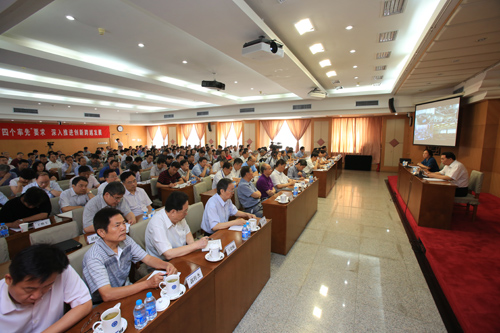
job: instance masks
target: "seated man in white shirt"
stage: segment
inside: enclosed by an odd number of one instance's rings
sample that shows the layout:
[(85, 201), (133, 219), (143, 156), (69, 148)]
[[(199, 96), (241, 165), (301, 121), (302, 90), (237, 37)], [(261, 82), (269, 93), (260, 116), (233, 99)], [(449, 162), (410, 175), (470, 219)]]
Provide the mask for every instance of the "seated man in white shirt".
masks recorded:
[(227, 159), (222, 157), (219, 157), (215, 163), (213, 165), (210, 174), (215, 174), (220, 170), (221, 170), (225, 162), (227, 162)]
[(59, 197), (62, 192), (62, 189), (56, 181), (51, 181), (48, 172), (41, 172), (36, 175), (36, 181), (29, 184), (24, 187), (22, 193), (25, 193), (29, 188), (34, 187), (38, 187), (45, 191), (50, 198)]
[(307, 165), (303, 170), (304, 176), (307, 176), (312, 175), (314, 169), (318, 169), (319, 165), (318, 154), (317, 152), (312, 152), (310, 157), (306, 159)]
[(84, 177), (79, 176), (74, 178), (70, 182), (72, 187), (62, 192), (60, 196), (59, 201), (60, 208), (62, 213), (76, 209), (84, 207), (88, 201), (95, 196), (87, 189), (88, 179)]
[(137, 181), (136, 177), (133, 172), (128, 171), (120, 174), (120, 179), (126, 189), (125, 193), (124, 198), (127, 202), (132, 212), (138, 220), (145, 211), (148, 213), (152, 213), (152, 208), (151, 204), (152, 202), (144, 189), (137, 187)]
[(78, 164), (77, 163), (73, 161), (73, 157), (69, 155), (65, 157), (65, 163), (61, 166), (63, 178), (68, 175), (75, 175), (75, 170), (78, 166)]
[[(100, 183), (99, 183), (90, 169), (88, 165), (83, 165), (78, 168), (78, 176), (81, 177), (85, 177), (88, 181), (87, 188), (90, 190), (100, 187)], [(70, 183), (72, 183), (72, 180), (76, 178), (77, 177), (73, 177), (72, 179), (71, 177)]]
[(88, 167), (91, 173), (92, 173), (93, 175), (94, 171), (91, 165), (87, 165), (87, 158), (84, 156), (80, 156), (76, 158), (78, 159), (78, 165), (75, 169), (74, 171), (77, 176), (78, 176), (80, 167), (84, 166)]
[(159, 212), (153, 216), (148, 225), (145, 234), (146, 251), (150, 255), (163, 260), (170, 260), (174, 258), (186, 255), (194, 251), (205, 248), (208, 243), (208, 237), (204, 237), (197, 241), (195, 241), (185, 218), (187, 214), (189, 205), (188, 200), (188, 196), (183, 192), (175, 191), (167, 198), (164, 211)]
[(232, 168), (231, 164), (227, 161), (223, 164), (222, 169), (223, 170), (219, 170), (215, 175), (212, 182), (212, 189), (215, 189), (217, 186), (217, 184), (221, 179), (226, 178), (232, 180), (231, 174)]
[(105, 182), (101, 184), (98, 188), (98, 190), (97, 194), (103, 194), (104, 189), (109, 183), (117, 181), (120, 182), (120, 180), (118, 176), (117, 175), (116, 170), (110, 169), (106, 169), (103, 174), (105, 181)]
[[(3, 332), (65, 332), (89, 314), (92, 309), (91, 297), (88, 288), (71, 266), (67, 257), (62, 251), (52, 245), (44, 244), (29, 246), (17, 254), (12, 261), (9, 268), (9, 272), (0, 282), (0, 327)], [(71, 309), (65, 313), (65, 303), (69, 305)]]
[[(219, 181), (217, 185), (217, 193), (208, 200), (204, 212), (201, 227), (205, 233), (206, 236), (210, 235), (216, 231), (222, 229), (227, 229), (234, 225), (244, 225), (247, 221), (244, 219), (255, 218), (257, 217), (253, 214), (246, 213), (238, 210), (232, 202), (231, 199), (234, 193), (234, 185), (231, 180), (224, 178)], [(240, 217), (234, 220), (229, 221), (230, 216)]]
[(283, 174), (286, 167), (286, 163), (283, 159), (279, 159), (276, 163), (276, 165), (274, 171), (272, 172), (270, 177), (276, 189), (277, 190), (281, 190), (285, 188), (292, 188), (297, 181), (295, 180), (290, 179), (287, 175)]
[(455, 153), (450, 152), (445, 152), (441, 154), (441, 161), (445, 167), (441, 171), (432, 173), (426, 171), (425, 173), (428, 177), (441, 179), (451, 181), (451, 183), (457, 186), (455, 193), (455, 197), (463, 197), (467, 196), (468, 192), (469, 179), (468, 172), (464, 165), (460, 162), (456, 161)]
[(200, 180), (200, 178), (194, 175), (190, 169), (189, 168), (189, 161), (184, 159), (179, 162), (180, 168), (178, 169), (178, 173), (179, 173), (183, 181), (187, 183), (188, 182), (193, 179)]
[(162, 157), (159, 157), (156, 163), (150, 170), (150, 178), (158, 178), (161, 173), (162, 172), (166, 170), (167, 170), (166, 161), (166, 159)]
[(243, 162), (240, 158), (236, 158), (233, 163), (233, 168), (231, 172), (231, 177), (233, 178), (233, 182), (234, 181), (240, 182), (239, 181), (241, 178), (241, 174), (240, 174), (243, 163)]
[(144, 171), (148, 171), (152, 169), (154, 165), (153, 161), (153, 157), (152, 155), (148, 155), (141, 163), (141, 169), (144, 173)]

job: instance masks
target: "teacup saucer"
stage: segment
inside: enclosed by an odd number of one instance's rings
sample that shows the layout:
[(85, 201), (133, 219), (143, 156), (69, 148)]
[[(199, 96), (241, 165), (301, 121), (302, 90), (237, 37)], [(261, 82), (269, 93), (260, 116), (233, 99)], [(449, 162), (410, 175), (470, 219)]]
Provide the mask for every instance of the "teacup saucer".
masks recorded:
[(289, 203), (289, 199), (287, 198), (288, 199), (284, 201), (280, 200), (277, 200), (278, 202), (282, 204), (286, 204)]
[(156, 302), (156, 310), (159, 312), (166, 310), (170, 304), (170, 298), (168, 297), (160, 297)]
[(255, 232), (259, 230), (260, 230), (260, 226), (256, 226), (256, 228), (251, 230), (251, 232)]
[[(128, 324), (127, 320), (126, 319), (122, 317), (121, 320), (121, 330), (117, 331), (121, 333), (122, 333), (126, 331)], [(103, 330), (101, 325), (99, 324), (94, 330), (93, 332), (96, 333), (103, 333)]]
[(208, 253), (205, 255), (205, 259), (208, 261), (212, 262), (216, 262), (221, 261), (224, 257), (224, 253), (222, 252), (220, 252), (220, 256), (219, 259), (215, 260), (211, 258), (210, 253)]
[(164, 297), (168, 298), (171, 300), (175, 300), (181, 297), (186, 291), (186, 287), (182, 284), (180, 284), (179, 291), (179, 293), (171, 296), (167, 294), (167, 293), (162, 290), (161, 292), (161, 296)]

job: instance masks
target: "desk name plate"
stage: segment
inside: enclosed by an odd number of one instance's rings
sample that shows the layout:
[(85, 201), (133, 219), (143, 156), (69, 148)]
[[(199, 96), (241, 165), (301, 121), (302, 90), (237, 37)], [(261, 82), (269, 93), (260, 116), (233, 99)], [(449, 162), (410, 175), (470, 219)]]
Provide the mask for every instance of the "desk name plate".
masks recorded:
[(203, 274), (201, 270), (201, 267), (200, 267), (197, 269), (192, 273), (190, 275), (186, 277), (187, 284), (190, 289), (196, 284), (203, 278)]
[(96, 233), (93, 234), (88, 236), (87, 237), (87, 242), (89, 245), (95, 243), (99, 237), (100, 236)]
[(47, 226), (51, 225), (51, 223), (50, 219), (47, 219), (39, 221), (33, 223), (34, 230), (35, 229), (36, 229)]
[(224, 250), (226, 252), (227, 256), (228, 256), (236, 250), (237, 248), (234, 240), (226, 246)]

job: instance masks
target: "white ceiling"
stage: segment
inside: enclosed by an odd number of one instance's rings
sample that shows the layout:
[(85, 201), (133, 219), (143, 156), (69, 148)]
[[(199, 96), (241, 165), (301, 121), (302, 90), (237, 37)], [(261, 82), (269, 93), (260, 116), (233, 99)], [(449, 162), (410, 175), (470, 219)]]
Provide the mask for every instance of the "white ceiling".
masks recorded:
[[(12, 107), (36, 107), (47, 116), (82, 118), (84, 112), (107, 113), (106, 122), (116, 122), (117, 109), (122, 123), (158, 123), (158, 112), (190, 114), (189, 109), (217, 109), (230, 118), (234, 105), (258, 105), (263, 102), (281, 102), (289, 108), (290, 103), (309, 98), (307, 93), (315, 88), (328, 92), (324, 107), (351, 96), (372, 98), (378, 94), (385, 97), (396, 94), (402, 96), (414, 95), (421, 99), (428, 92), (451, 90), (462, 82), (496, 64), (500, 59), (500, 0), (407, 0), (402, 14), (383, 17), (384, 1), (352, 0), (348, 1), (326, 0), (305, 1), (297, 0), (171, 0), (167, 1), (147, 0), (8, 0), (13, 5), (0, 7), (0, 70), (0, 118), (12, 117)], [(241, 55), (243, 43), (256, 39), (260, 34), (283, 43), (286, 56), (266, 61), (253, 60)], [(226, 83), (226, 91), (201, 90), (200, 81), (214, 79)], [(304, 18), (312, 20), (315, 31), (299, 35), (293, 24)], [(490, 75), (487, 83), (473, 93), (498, 90), (498, 75)], [(378, 43), (379, 33), (397, 30), (397, 39), (392, 42)], [(312, 55), (308, 46), (319, 42), (323, 44), (325, 52)], [(376, 60), (376, 53), (391, 51), (390, 58)], [(333, 66), (321, 68), (318, 61), (330, 59)], [(277, 116), (276, 107), (268, 107), (269, 113), (260, 116)], [(338, 76), (327, 78), (326, 72), (334, 69)], [(374, 71), (378, 65), (387, 65), (386, 71)], [(66, 20), (65, 15), (74, 15), (75, 21)], [(36, 12), (34, 2), (39, 6), (48, 4)], [(377, 75), (384, 75), (382, 80), (373, 79)], [(331, 80), (340, 80), (340, 84), (334, 84)], [(106, 31), (99, 35), (99, 27)], [(352, 24), (353, 30), (344, 29)]]

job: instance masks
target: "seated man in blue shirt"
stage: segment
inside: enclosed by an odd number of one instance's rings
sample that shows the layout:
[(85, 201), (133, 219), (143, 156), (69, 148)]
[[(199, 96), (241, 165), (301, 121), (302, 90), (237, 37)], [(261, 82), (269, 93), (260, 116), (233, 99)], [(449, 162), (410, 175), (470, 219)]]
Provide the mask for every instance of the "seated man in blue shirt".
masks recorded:
[(192, 173), (194, 176), (202, 178), (208, 176), (210, 172), (210, 170), (209, 166), (205, 157), (200, 157), (199, 162), (198, 164), (193, 167), (192, 172)]
[(250, 169), (252, 173), (252, 178), (259, 175), (257, 174), (259, 174), (255, 166), (256, 159), (254, 157), (250, 156), (249, 156), (247, 161), (242, 164), (242, 167), (248, 166)]
[(261, 193), (255, 186), (251, 181), (253, 177), (251, 169), (247, 166), (241, 168), (241, 179), (237, 189), (238, 197), (239, 201), (245, 212), (251, 213), (259, 217), (263, 217), (263, 208), (260, 202), (261, 197)]
[[(238, 210), (232, 202), (231, 199), (234, 193), (234, 185), (231, 179), (223, 178), (217, 184), (217, 193), (208, 200), (204, 212), (201, 227), (207, 236), (220, 229), (227, 229), (234, 225), (243, 225), (246, 221), (243, 219), (255, 218), (255, 214), (249, 214)], [(241, 217), (238, 219), (228, 221), (230, 216)]]

